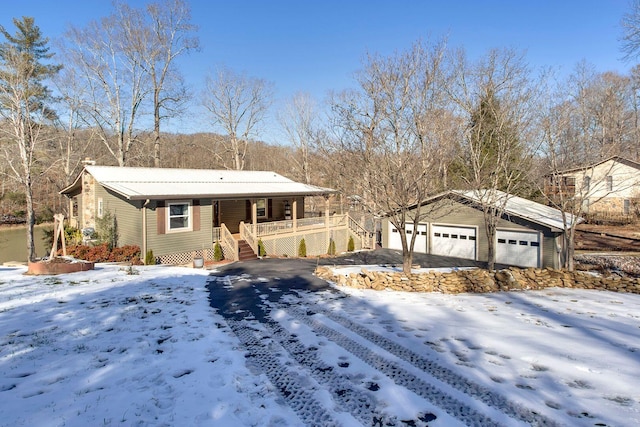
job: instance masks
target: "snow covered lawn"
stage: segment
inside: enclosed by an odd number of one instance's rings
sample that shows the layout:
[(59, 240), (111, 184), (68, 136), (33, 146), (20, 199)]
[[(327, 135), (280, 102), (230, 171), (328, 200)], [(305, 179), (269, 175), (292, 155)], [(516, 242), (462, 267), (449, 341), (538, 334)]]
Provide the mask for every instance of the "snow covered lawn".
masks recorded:
[[(25, 268), (0, 268), (0, 426), (172, 425), (179, 426), (285, 426), (302, 424), (301, 419), (254, 363), (245, 363), (247, 354), (223, 317), (208, 306), (207, 271), (164, 266), (136, 267), (133, 276), (115, 265), (98, 264), (93, 271), (50, 277), (24, 277)], [(283, 297), (277, 305), (264, 298), (272, 319), (282, 328), (278, 335), (292, 334), (345, 379), (365, 384), (384, 412), (400, 420), (421, 414), (429, 426), (462, 425), (459, 421), (429, 401), (389, 380), (383, 365), (375, 368), (344, 347), (370, 346), (370, 359), (390, 360), (411, 370), (401, 357), (387, 354), (392, 342), (432, 360), (457, 375), (565, 426), (631, 426), (640, 424), (640, 295), (564, 289), (479, 295), (450, 295), (368, 291), (340, 288), (347, 296), (333, 292), (301, 292)], [(455, 390), (415, 369), (416, 378), (435, 384), (473, 408), (481, 408), (474, 397)], [(358, 425), (357, 418), (335, 409), (326, 390), (322, 404), (344, 425)], [(504, 425), (527, 425), (500, 415), (500, 408), (490, 407), (490, 416)], [(362, 329), (387, 340), (378, 348), (366, 339)], [(243, 277), (245, 283), (262, 283), (263, 277)], [(254, 320), (256, 333), (262, 327)], [(435, 414), (433, 421), (423, 415)]]

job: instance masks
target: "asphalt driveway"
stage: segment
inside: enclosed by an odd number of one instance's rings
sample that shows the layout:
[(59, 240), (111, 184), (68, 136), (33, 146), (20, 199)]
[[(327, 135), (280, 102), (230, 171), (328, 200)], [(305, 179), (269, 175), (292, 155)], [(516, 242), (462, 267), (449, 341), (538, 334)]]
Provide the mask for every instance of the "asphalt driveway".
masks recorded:
[[(266, 297), (269, 301), (276, 302), (284, 295), (301, 290), (324, 290), (331, 289), (327, 282), (312, 275), (317, 265), (402, 265), (402, 253), (398, 250), (378, 249), (373, 251), (362, 251), (329, 258), (267, 258), (260, 260), (233, 263), (219, 267), (212, 275), (219, 278), (226, 277), (230, 278), (226, 284), (221, 281), (209, 281), (210, 304), (224, 316), (240, 320), (249, 316), (262, 320), (265, 316), (263, 301)], [(483, 267), (485, 263), (469, 260), (425, 254), (414, 254), (413, 263), (425, 267), (441, 268), (446, 267)], [(278, 292), (270, 291), (277, 288)]]
[[(425, 427), (442, 417), (442, 425), (449, 425), (446, 420), (456, 419), (461, 425), (503, 426), (489, 416), (488, 412), (496, 412), (497, 419), (507, 416), (536, 425), (556, 426), (553, 421), (478, 384), (437, 361), (370, 330), (368, 326), (352, 319), (331, 306), (339, 306), (339, 301), (348, 296), (312, 274), (317, 265), (396, 265), (401, 263), (401, 254), (397, 251), (377, 250), (348, 254), (333, 258), (307, 259), (267, 259), (229, 264), (212, 271), (207, 280), (211, 305), (226, 321), (217, 328), (229, 328), (237, 338), (247, 363), (256, 373), (264, 374), (273, 388), (279, 392), (283, 402), (299, 416), (302, 425), (343, 425), (339, 418), (346, 414), (364, 425), (409, 425)], [(382, 394), (377, 392), (383, 379), (399, 389), (398, 396), (411, 392), (425, 400), (430, 406), (408, 417), (390, 412)], [(413, 262), (425, 267), (483, 266), (472, 261), (417, 254)], [(375, 375), (351, 375), (347, 370), (352, 362), (364, 369), (374, 369)], [(445, 387), (433, 386), (436, 379), (438, 384), (445, 383)], [(368, 312), (366, 304), (357, 309)], [(479, 409), (480, 404), (494, 407)], [(421, 372), (417, 378), (414, 368)], [(333, 349), (326, 353), (324, 347)]]

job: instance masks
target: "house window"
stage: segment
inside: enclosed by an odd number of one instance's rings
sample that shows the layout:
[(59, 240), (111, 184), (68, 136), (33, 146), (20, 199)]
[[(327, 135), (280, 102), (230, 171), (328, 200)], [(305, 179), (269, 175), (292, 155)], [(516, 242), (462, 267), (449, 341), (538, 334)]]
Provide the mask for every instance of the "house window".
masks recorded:
[(104, 212), (104, 203), (102, 198), (98, 198), (97, 214), (98, 218), (103, 218)]
[(590, 188), (590, 185), (591, 177), (587, 176), (586, 175), (583, 179), (583, 192), (589, 192)]
[(629, 215), (630, 213), (631, 208), (631, 204), (629, 199), (625, 199), (623, 202), (623, 211), (624, 215)]
[(612, 191), (613, 189), (613, 177), (611, 176), (606, 176), (606, 190), (608, 191)]
[(266, 199), (257, 199), (256, 203), (257, 209), (257, 217), (260, 218), (266, 218), (267, 214), (267, 208), (266, 210), (267, 204)]
[(191, 231), (191, 222), (190, 218), (191, 214), (191, 202), (168, 202), (167, 207), (168, 212), (167, 219), (167, 229), (169, 232), (176, 231)]

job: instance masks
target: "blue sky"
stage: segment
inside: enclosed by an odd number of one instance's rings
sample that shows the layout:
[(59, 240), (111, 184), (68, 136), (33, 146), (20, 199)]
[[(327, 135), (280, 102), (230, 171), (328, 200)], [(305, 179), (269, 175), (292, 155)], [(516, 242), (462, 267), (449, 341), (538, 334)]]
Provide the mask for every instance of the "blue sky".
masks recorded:
[[(585, 60), (601, 71), (627, 72), (633, 64), (627, 64), (620, 60), (620, 19), (629, 8), (629, 0), (388, 0), (344, 0), (252, 1), (190, 0), (194, 22), (198, 27), (202, 50), (180, 60), (181, 69), (195, 94), (200, 90), (207, 72), (222, 64), (240, 72), (274, 82), (276, 91), (275, 108), (286, 98), (299, 91), (308, 92), (321, 102), (328, 92), (354, 86), (352, 77), (366, 52), (388, 54), (409, 48), (417, 39), (448, 37), (450, 47), (464, 47), (471, 56), (479, 56), (492, 48), (508, 47), (524, 50), (531, 67), (553, 66), (568, 74), (579, 61)], [(45, 35), (52, 39), (60, 37), (68, 25), (83, 26), (89, 21), (110, 14), (112, 2), (105, 0), (27, 0), (15, 1), (3, 0), (1, 7), (0, 23), (13, 33), (12, 17), (33, 16)], [(205, 113), (198, 112), (191, 117), (200, 117), (199, 123), (182, 121), (172, 123), (177, 131), (207, 130)], [(272, 122), (264, 139), (268, 142), (281, 142)], [(146, 1), (130, 0), (129, 5), (142, 6)]]

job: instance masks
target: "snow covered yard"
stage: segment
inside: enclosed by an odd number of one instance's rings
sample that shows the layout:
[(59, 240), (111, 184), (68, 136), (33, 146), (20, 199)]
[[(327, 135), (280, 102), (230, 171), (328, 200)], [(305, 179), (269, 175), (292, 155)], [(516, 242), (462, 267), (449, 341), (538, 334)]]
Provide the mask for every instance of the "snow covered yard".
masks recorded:
[(172, 425), (179, 426), (212, 425), (287, 425), (284, 420), (296, 418), (289, 409), (275, 402), (276, 396), (265, 381), (247, 370), (242, 353), (237, 351), (237, 340), (224, 330), (221, 320), (208, 305), (205, 283), (207, 271), (172, 267), (134, 267), (138, 274), (130, 275), (116, 265), (98, 264), (95, 271), (56, 276), (22, 276), (26, 268), (0, 268), (0, 420), (1, 426), (22, 426)]
[[(436, 396), (445, 395), (503, 425), (528, 425), (512, 413), (534, 413), (565, 426), (631, 426), (640, 424), (640, 295), (564, 289), (479, 295), (451, 295), (369, 291), (341, 288), (342, 293), (299, 291), (275, 299), (260, 295), (273, 323), (269, 326), (251, 318), (241, 322), (250, 329), (263, 357), (281, 364), (270, 367), (291, 376), (291, 368), (329, 417), (343, 425), (361, 425), (357, 399), (339, 401), (334, 394), (370, 398), (376, 410), (397, 421), (395, 425), (416, 425), (401, 420), (421, 420), (423, 425), (440, 426), (464, 425), (451, 408), (441, 409), (449, 400), (428, 400), (414, 384), (421, 382)], [(94, 271), (51, 277), (23, 276), (24, 268), (0, 268), (0, 426), (172, 425), (238, 425), (279, 426), (300, 425), (309, 420), (299, 415), (306, 409), (293, 408), (261, 368), (259, 361), (232, 332), (228, 321), (208, 305), (207, 271), (172, 267), (136, 267), (138, 274), (131, 275), (114, 265), (98, 264)], [(221, 277), (217, 279), (230, 288), (235, 283), (257, 287), (268, 280), (261, 277)], [(267, 283), (271, 296), (281, 294), (276, 283)], [(409, 355), (417, 354), (429, 363), (419, 364)]]

